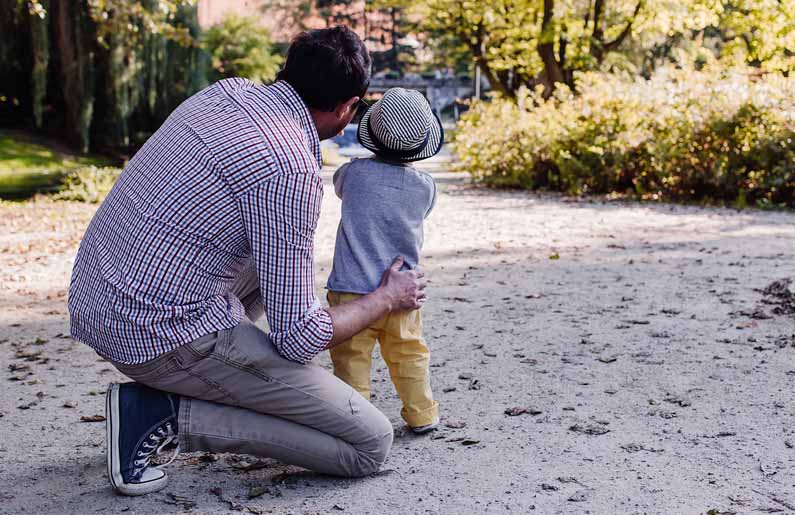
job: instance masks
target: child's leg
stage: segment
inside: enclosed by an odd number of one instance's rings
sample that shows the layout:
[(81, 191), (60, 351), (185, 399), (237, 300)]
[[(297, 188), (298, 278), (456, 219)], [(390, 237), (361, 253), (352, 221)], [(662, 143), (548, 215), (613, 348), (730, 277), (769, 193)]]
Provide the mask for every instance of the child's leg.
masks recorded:
[[(359, 333), (349, 340), (329, 349), (335, 375), (355, 389), (365, 398), (369, 400), (371, 395), (371, 363), (372, 353), (377, 340), (378, 331), (373, 328), (369, 328)], [(329, 292), (327, 297), (330, 305), (335, 306), (353, 300), (361, 295), (333, 292)]]
[(439, 418), (438, 402), (434, 401), (430, 385), (429, 370), (430, 352), (422, 336), (422, 323), (420, 310), (396, 313), (388, 316), (383, 331), (379, 334), (381, 353), (389, 368), (392, 380), (403, 403), (401, 415), (409, 426), (418, 427), (437, 423)]

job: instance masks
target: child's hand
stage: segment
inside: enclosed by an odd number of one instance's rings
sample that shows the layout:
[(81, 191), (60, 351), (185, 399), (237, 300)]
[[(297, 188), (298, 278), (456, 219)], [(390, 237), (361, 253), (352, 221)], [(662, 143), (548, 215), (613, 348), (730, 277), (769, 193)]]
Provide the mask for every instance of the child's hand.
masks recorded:
[(418, 270), (411, 270), (401, 271), (404, 261), (403, 256), (398, 256), (384, 273), (379, 287), (390, 300), (390, 311), (394, 311), (411, 310), (420, 308), (426, 299), (426, 295), (424, 291), (427, 283), (423, 280), (424, 274)]

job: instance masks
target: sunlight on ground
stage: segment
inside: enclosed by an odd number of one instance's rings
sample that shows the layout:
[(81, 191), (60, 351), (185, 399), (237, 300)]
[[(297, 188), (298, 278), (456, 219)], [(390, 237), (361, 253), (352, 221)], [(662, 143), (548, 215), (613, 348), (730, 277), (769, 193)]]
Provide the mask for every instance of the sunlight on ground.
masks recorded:
[(58, 183), (63, 171), (83, 166), (95, 165), (99, 166), (109, 164), (107, 159), (95, 156), (77, 156), (57, 150), (45, 142), (35, 142), (32, 138), (20, 133), (0, 131), (0, 198), (22, 198), (28, 196), (37, 191), (54, 189)]

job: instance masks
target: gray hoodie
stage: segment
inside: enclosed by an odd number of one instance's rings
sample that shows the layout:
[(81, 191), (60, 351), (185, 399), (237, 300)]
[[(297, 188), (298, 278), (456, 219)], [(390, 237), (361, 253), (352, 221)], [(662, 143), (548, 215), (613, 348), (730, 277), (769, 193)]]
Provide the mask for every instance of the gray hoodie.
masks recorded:
[(417, 170), (407, 164), (393, 163), (375, 157), (355, 160), (340, 167), (335, 173), (333, 179), (336, 195), (342, 199), (342, 214), (337, 233), (333, 266), (326, 288), (333, 291), (364, 294), (372, 292), (379, 286), (383, 273), (397, 255), (405, 257), (404, 269), (418, 267), (423, 238), (423, 222), (434, 206), (436, 199), (436, 187), (433, 179), (429, 174)]

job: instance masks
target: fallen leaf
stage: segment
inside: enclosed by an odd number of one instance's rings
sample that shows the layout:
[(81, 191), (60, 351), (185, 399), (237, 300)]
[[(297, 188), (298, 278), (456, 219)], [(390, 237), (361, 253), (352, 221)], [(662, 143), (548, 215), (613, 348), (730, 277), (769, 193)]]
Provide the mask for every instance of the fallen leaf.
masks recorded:
[(248, 495), (248, 499), (253, 499), (262, 496), (267, 490), (266, 488), (259, 486), (255, 487), (253, 487), (249, 490)]
[(587, 422), (583, 423), (578, 423), (573, 425), (569, 427), (569, 430), (580, 433), (588, 435), (602, 435), (608, 433), (610, 430), (603, 425)]
[(540, 409), (532, 407), (514, 407), (510, 408), (506, 408), (504, 412), (507, 415), (512, 416), (516, 416), (524, 414), (535, 415), (541, 414), (542, 412)]
[(228, 465), (238, 470), (249, 471), (261, 469), (265, 468), (269, 466), (269, 462), (265, 460), (247, 457), (230, 456), (227, 460)]
[(589, 492), (586, 490), (580, 490), (571, 495), (567, 500), (571, 502), (582, 502), (588, 500), (589, 496)]

